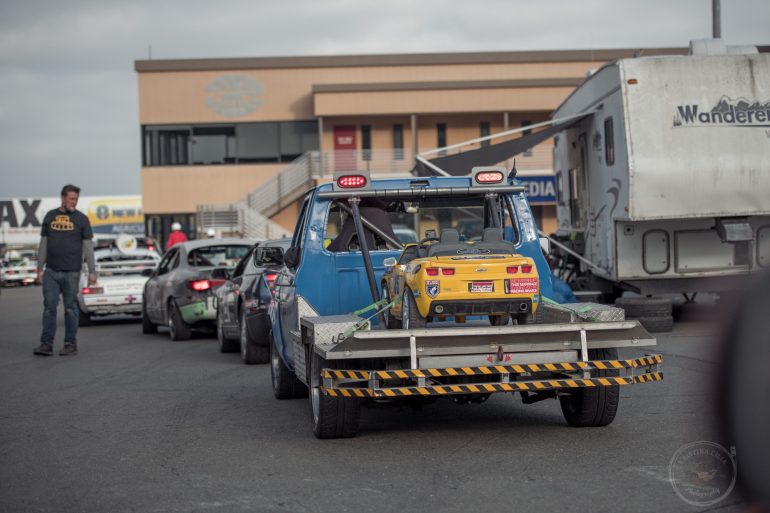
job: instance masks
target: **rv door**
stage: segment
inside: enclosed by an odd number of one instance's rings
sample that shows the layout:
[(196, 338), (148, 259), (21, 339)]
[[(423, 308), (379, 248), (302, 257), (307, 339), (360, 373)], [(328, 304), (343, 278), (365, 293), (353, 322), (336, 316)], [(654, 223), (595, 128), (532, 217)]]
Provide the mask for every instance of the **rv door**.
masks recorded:
[(587, 214), (588, 202), (587, 193), (588, 189), (587, 176), (587, 163), (586, 134), (582, 132), (577, 138), (575, 151), (571, 153), (568, 183), (568, 197), (571, 226), (573, 229), (582, 230), (587, 226), (588, 212)]

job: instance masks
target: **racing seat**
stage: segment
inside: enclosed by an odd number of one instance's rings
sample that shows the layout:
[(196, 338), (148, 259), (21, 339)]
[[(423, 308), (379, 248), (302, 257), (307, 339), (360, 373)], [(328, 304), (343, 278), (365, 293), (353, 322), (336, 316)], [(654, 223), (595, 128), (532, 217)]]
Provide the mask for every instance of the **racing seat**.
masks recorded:
[(468, 249), (468, 245), (460, 242), (459, 230), (452, 228), (448, 228), (441, 231), (439, 242), (435, 244), (428, 246), (427, 253), (427, 257), (438, 256), (443, 256), (454, 255), (466, 250)]
[(513, 243), (503, 240), (503, 233), (501, 228), (497, 227), (488, 227), (483, 229), (481, 242), (475, 246), (481, 250), (487, 250), (491, 253), (495, 254), (515, 254), (515, 247)]

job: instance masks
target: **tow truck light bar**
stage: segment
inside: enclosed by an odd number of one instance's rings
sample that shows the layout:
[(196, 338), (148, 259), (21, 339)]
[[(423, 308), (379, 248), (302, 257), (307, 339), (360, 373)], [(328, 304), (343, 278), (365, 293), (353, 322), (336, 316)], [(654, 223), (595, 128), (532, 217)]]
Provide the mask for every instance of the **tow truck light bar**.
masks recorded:
[(486, 184), (491, 183), (497, 183), (502, 182), (504, 177), (502, 173), (498, 171), (492, 172), (486, 172), (477, 174), (475, 178), (478, 183), (482, 183)]
[(342, 188), (361, 188), (366, 186), (367, 180), (365, 176), (361, 175), (345, 175), (337, 178), (337, 185)]

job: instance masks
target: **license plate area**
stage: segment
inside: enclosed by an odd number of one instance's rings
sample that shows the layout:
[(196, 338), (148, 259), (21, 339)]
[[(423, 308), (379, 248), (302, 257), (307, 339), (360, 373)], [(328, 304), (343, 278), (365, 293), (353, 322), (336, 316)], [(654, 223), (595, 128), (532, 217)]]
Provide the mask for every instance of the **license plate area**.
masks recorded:
[(494, 281), (473, 281), (468, 284), (468, 288), (469, 292), (474, 293), (489, 293), (494, 292)]

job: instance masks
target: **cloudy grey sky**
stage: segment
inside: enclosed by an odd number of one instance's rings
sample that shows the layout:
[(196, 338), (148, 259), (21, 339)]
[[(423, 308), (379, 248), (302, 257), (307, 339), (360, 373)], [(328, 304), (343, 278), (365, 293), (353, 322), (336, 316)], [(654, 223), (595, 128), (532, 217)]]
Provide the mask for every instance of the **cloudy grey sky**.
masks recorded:
[[(166, 0), (144, 1), (114, 0), (0, 0), (0, 197), (55, 196), (63, 183), (72, 182), (82, 186), (84, 195), (140, 193), (140, 146), (136, 76), (133, 70), (134, 59), (147, 59), (150, 46), (155, 59), (179, 58), (531, 50), (544, 49), (588, 49), (686, 46), (689, 40), (711, 36), (711, 0), (528, 0), (391, 0), (386, 2), (365, 0)], [(722, 0), (722, 35), (727, 44), (770, 44), (770, 0)]]

